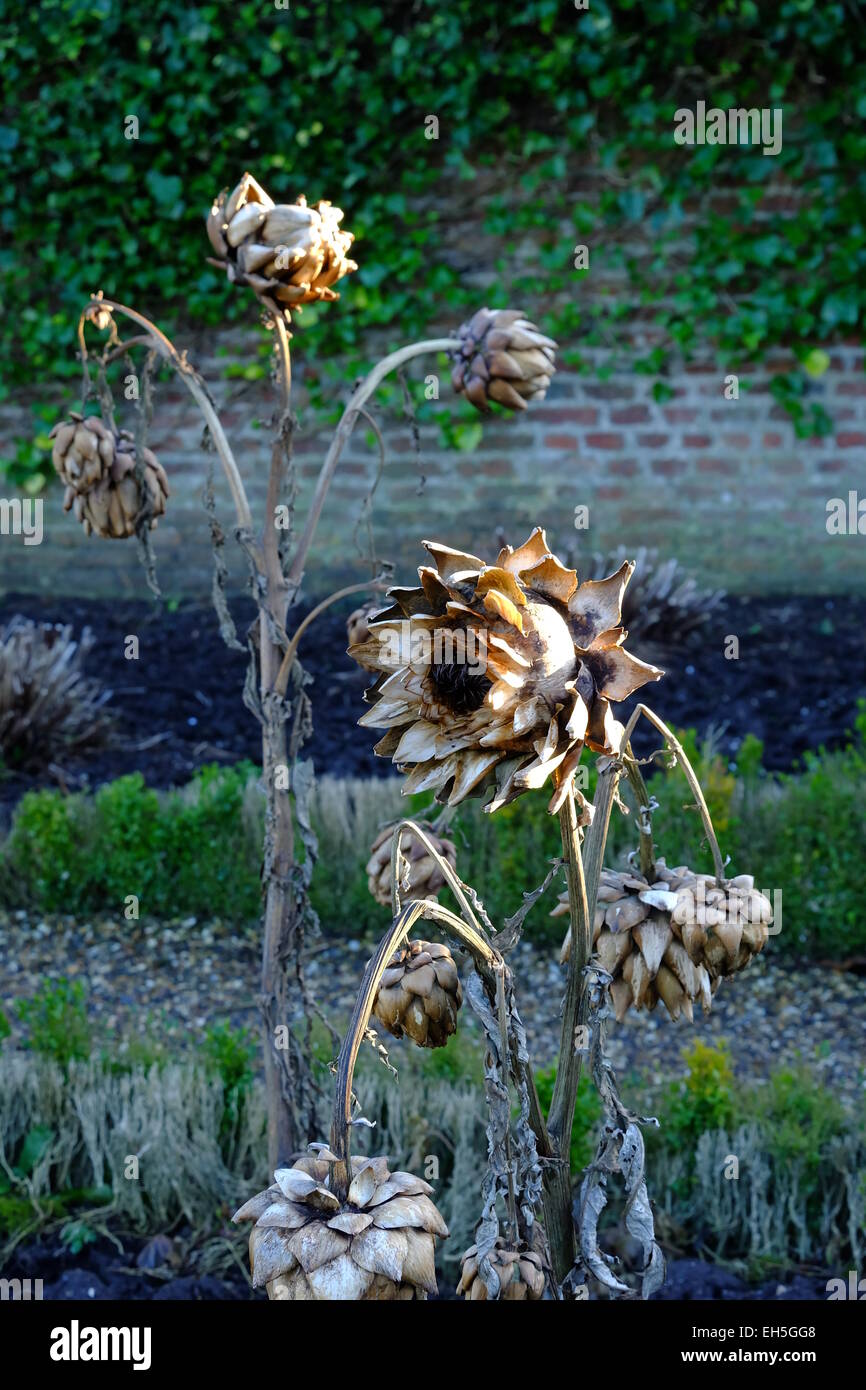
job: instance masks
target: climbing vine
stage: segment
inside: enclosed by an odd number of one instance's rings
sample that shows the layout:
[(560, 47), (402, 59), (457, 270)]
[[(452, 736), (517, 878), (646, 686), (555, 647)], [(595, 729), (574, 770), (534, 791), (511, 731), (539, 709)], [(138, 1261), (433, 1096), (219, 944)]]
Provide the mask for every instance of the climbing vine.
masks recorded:
[[(75, 374), (63, 347), (75, 307), (95, 283), (109, 293), (121, 283), (169, 325), (215, 327), (237, 319), (239, 299), (201, 255), (201, 218), (217, 184), (250, 164), (265, 181), (343, 190), (364, 269), (346, 290), (339, 314), (319, 305), (305, 311), (300, 329), (317, 317), (317, 361), (364, 366), (360, 323), (402, 340), (478, 302), (476, 271), (490, 276), (490, 304), (519, 303), (563, 344), (565, 362), (590, 375), (625, 368), (650, 375), (658, 400), (670, 394), (665, 375), (674, 361), (706, 349), (748, 389), (748, 371), (778, 345), (793, 350), (794, 368), (774, 374), (772, 391), (805, 436), (833, 428), (820, 393), (832, 341), (863, 338), (866, 298), (866, 13), (855, 0), (592, 1), (586, 11), (557, 0), (503, 6), (499, 0), (403, 0), (357, 5), (295, 0), (285, 9), (258, 3), (177, 5), (175, 0), (153, 0), (145, 12), (107, 0), (8, 0), (0, 35), (5, 102), (0, 111), (0, 161), (6, 192), (0, 213), (3, 397), (23, 383)], [(676, 145), (675, 112), (700, 102), (716, 107), (781, 108), (784, 117), (782, 148), (770, 157), (755, 145)], [(22, 482), (45, 471), (46, 457), (23, 449), (10, 469)], [(332, 402), (338, 379), (322, 366), (310, 384), (317, 404)], [(475, 205), (478, 223), (452, 235), (456, 208)], [(267, 364), (255, 361), (241, 368), (246, 376), (265, 375)], [(472, 432), (448, 436), (471, 448), (477, 431)], [(586, 245), (590, 266), (581, 268), (576, 246)]]

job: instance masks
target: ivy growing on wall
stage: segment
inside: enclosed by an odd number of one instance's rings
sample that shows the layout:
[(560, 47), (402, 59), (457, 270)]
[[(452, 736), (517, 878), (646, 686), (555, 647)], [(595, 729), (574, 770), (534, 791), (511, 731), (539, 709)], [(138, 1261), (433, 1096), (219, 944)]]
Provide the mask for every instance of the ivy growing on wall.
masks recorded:
[[(862, 338), (866, 300), (866, 14), (855, 0), (594, 1), (583, 11), (563, 0), (447, 0), (344, 4), (334, 0), (181, 5), (178, 0), (151, 0), (145, 8), (104, 0), (7, 0), (0, 35), (4, 104), (0, 110), (2, 355), (3, 394), (22, 383), (76, 376), (68, 345), (79, 305), (97, 287), (158, 313), (165, 324), (215, 326), (249, 315), (250, 302), (207, 264), (202, 218), (214, 194), (248, 167), (281, 198), (328, 196), (345, 206), (361, 267), (336, 306), (305, 310), (299, 331), (317, 318), (315, 359), (327, 395), (329, 358), (359, 359), (361, 335), (373, 324), (402, 340), (422, 334), (434, 318), (455, 323), (480, 300), (471, 245), (446, 243), (450, 209), (477, 197), (481, 233), (495, 237), (488, 303), (518, 302), (559, 338), (572, 365), (589, 373), (624, 367), (651, 375), (659, 399), (671, 361), (710, 344), (721, 369), (743, 375), (774, 346), (791, 348), (800, 366), (775, 376), (773, 389), (803, 435), (830, 431), (819, 382), (832, 340)], [(782, 108), (783, 144), (774, 156), (753, 145), (675, 144), (675, 112), (701, 102), (709, 108)], [(589, 269), (575, 267), (577, 244), (588, 246)], [(39, 467), (25, 452), (18, 472)], [(438, 138), (430, 139), (429, 115), (438, 118)]]

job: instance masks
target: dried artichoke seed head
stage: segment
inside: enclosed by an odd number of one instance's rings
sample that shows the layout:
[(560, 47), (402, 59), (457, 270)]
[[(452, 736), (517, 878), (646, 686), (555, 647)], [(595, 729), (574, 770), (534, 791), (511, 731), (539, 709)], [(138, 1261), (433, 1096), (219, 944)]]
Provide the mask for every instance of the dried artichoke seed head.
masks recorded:
[(489, 412), (493, 401), (513, 410), (525, 410), (528, 401), (544, 397), (555, 369), (554, 362), (556, 343), (545, 335), (518, 310), (491, 310), (483, 308), (458, 330), (458, 343), (453, 353), (452, 384), (457, 394), (463, 394), (479, 411)]
[(431, 1185), (405, 1171), (390, 1172), (386, 1158), (352, 1158), (352, 1178), (344, 1204), (331, 1189), (330, 1176), (335, 1156), (324, 1146), (318, 1145), (290, 1168), (278, 1169), (272, 1186), (248, 1200), (234, 1215), (233, 1221), (254, 1221), (249, 1241), (253, 1288), (265, 1286), (271, 1300), (300, 1301), (420, 1300), (437, 1291), (435, 1272), (435, 1238), (448, 1236), (448, 1228), (430, 1197)]
[[(635, 871), (620, 873), (605, 868), (601, 874), (594, 921), (594, 946), (597, 959), (612, 978), (609, 988), (617, 1019), (621, 1022), (629, 1008), (653, 1010), (660, 998), (674, 1021), (683, 1015), (693, 1022), (693, 1003), (698, 999), (707, 1013), (720, 979), (743, 970), (766, 943), (773, 910), (769, 899), (755, 890), (753, 877), (743, 874), (720, 885), (712, 875), (693, 873), (686, 865), (668, 869), (663, 858), (656, 861), (656, 879), (651, 883)], [(568, 895), (563, 893), (551, 916), (568, 914)], [(571, 956), (571, 934), (569, 929), (560, 957), (563, 962)]]
[(393, 1036), (400, 1038), (406, 1033), (418, 1046), (432, 1048), (444, 1046), (457, 1027), (457, 1015), (462, 1003), (462, 989), (456, 965), (449, 949), (439, 942), (409, 941), (394, 953), (382, 977), (374, 1004), (374, 1015)]
[(371, 602), (354, 609), (347, 619), (346, 626), (347, 640), (350, 645), (366, 641), (369, 636), (368, 622), (372, 614), (376, 612), (381, 605), (375, 602)]
[[(445, 882), (440, 867), (417, 835), (405, 830), (401, 842), (402, 859), (408, 862), (408, 872), (401, 886), (402, 896), (409, 901), (436, 895)], [(374, 842), (366, 869), (370, 894), (383, 906), (391, 906), (391, 851), (394, 829), (389, 826), (382, 830)], [(456, 867), (456, 847), (451, 840), (437, 836), (429, 822), (421, 825), (436, 850), (452, 867)]]
[[(489, 1256), (490, 1264), (499, 1282), (497, 1299), (505, 1301), (537, 1301), (543, 1297), (545, 1286), (545, 1276), (541, 1258), (536, 1252), (523, 1249), (511, 1249), (503, 1236), (499, 1236)], [(480, 1269), (477, 1245), (473, 1245), (461, 1256), (461, 1276), (456, 1292), (463, 1295), (467, 1301), (489, 1301), (490, 1294)]]
[(631, 656), (623, 647), (627, 633), (619, 624), (622, 598), (633, 567), (626, 563), (608, 579), (579, 584), (576, 572), (563, 566), (549, 550), (543, 529), (537, 527), (521, 547), (505, 546), (492, 566), (475, 556), (435, 542), (423, 542), (434, 563), (419, 568), (420, 587), (391, 589), (391, 605), (369, 621), (369, 639), (349, 648), (349, 655), (376, 677), (365, 696), (371, 707), (359, 724), (387, 731), (374, 750), (408, 773), (403, 792), (435, 790), (437, 799), (455, 805), (470, 795), (493, 793), (485, 809), (491, 812), (551, 779), (555, 789), (548, 808), (556, 813), (572, 786), (584, 747), (608, 754), (618, 752), (622, 731), (611, 706), (663, 672)]
[(291, 309), (313, 301), (338, 299), (340, 294), (331, 287), (358, 265), (346, 255), (354, 239), (353, 234), (340, 229), (343, 212), (324, 199), (311, 208), (301, 194), (293, 204), (277, 204), (248, 172), (231, 193), (222, 192), (215, 200), (207, 219), (207, 232), (218, 263), (225, 268), (230, 282), (249, 286), (273, 312), (289, 314)]
[[(93, 532), (105, 539), (128, 538), (136, 534), (136, 523), (143, 509), (143, 501), (136, 473), (136, 445), (133, 436), (126, 430), (114, 430), (98, 417), (72, 413), (69, 420), (58, 423), (51, 431), (53, 465), (65, 488), (63, 510), (73, 509), (87, 536)], [(169, 487), (165, 471), (152, 451), (146, 448), (143, 452), (143, 475), (151, 529), (156, 529), (158, 517), (165, 513)]]

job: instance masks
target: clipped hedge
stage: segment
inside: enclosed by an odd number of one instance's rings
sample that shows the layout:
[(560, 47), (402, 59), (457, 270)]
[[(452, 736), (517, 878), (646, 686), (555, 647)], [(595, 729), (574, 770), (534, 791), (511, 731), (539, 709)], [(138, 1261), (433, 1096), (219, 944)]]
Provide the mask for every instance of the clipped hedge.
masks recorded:
[[(257, 768), (244, 762), (231, 769), (206, 767), (181, 791), (157, 792), (146, 787), (140, 774), (121, 777), (90, 796), (48, 790), (30, 793), (21, 800), (0, 851), (0, 907), (31, 906), (43, 912), (121, 912), (128, 894), (139, 896), (142, 915), (177, 918), (188, 914), (252, 923), (260, 914), (260, 865), (264, 804)], [(698, 746), (693, 732), (681, 735), (701, 782), (732, 873), (752, 873), (764, 893), (783, 892), (782, 932), (772, 938), (772, 953), (825, 959), (853, 956), (866, 950), (866, 920), (862, 911), (862, 867), (866, 828), (866, 703), (846, 750), (808, 754), (799, 772), (771, 777), (761, 770), (761, 744), (746, 737), (733, 770), (708, 743)], [(320, 846), (309, 899), (326, 933), (356, 939), (383, 934), (390, 916), (368, 893), (365, 866), (377, 828), (401, 816), (423, 815), (427, 796), (401, 797), (399, 779), (338, 779), (325, 776), (315, 781), (310, 813)], [(522, 894), (538, 885), (561, 850), (557, 820), (548, 815), (544, 795), (528, 796), (488, 817), (476, 802), (463, 803), (447, 830), (456, 843), (460, 875), (478, 890), (493, 920), (500, 923), (520, 906)], [(712, 859), (680, 771), (653, 773), (648, 786), (660, 805), (653, 824), (657, 848), (671, 864), (687, 862), (700, 871), (712, 870)], [(551, 945), (562, 939), (562, 922), (547, 916), (558, 889), (555, 884), (526, 920), (528, 938)], [(638, 844), (632, 816), (614, 809), (606, 862), (619, 863)], [(590, 767), (589, 795), (596, 778)]]
[[(254, 315), (250, 301), (207, 264), (202, 218), (214, 194), (248, 167), (283, 197), (302, 191), (341, 202), (357, 235), (360, 269), (316, 330), (317, 361), (347, 353), (355, 369), (362, 333), (378, 324), (405, 339), (447, 312), (456, 319), (477, 300), (470, 248), (443, 248), (451, 208), (474, 199), (473, 182), (491, 175), (493, 190), (480, 204), (484, 230), (501, 239), (490, 300), (521, 302), (559, 335), (573, 364), (587, 370), (583, 347), (619, 345), (633, 369), (652, 374), (661, 398), (670, 357), (709, 339), (738, 371), (779, 342), (793, 345), (806, 371), (777, 375), (773, 388), (805, 434), (830, 429), (826, 414), (807, 395), (809, 380), (827, 368), (826, 340), (862, 334), (866, 301), (866, 131), (866, 36), (842, 0), (741, 0), (696, 4), (691, 0), (595, 0), (585, 12), (556, 0), (504, 7), (496, 0), (335, 5), (328, 0), (292, 0), (291, 6), (151, 1), (145, 12), (107, 0), (7, 0), (0, 42), (6, 97), (0, 113), (0, 171), (4, 179), (0, 292), (6, 311), (0, 336), (8, 392), (21, 380), (74, 378), (73, 325), (82, 299), (98, 288), (175, 321), (211, 326)], [(699, 100), (721, 107), (783, 107), (782, 152), (765, 158), (759, 148), (674, 144), (674, 112)], [(589, 299), (578, 292), (586, 274), (622, 273), (623, 292)], [(24, 440), (12, 465), (16, 477), (37, 476), (45, 460)], [(656, 346), (644, 351), (630, 344), (636, 310), (654, 330)], [(513, 248), (530, 232), (541, 251), (520, 269)], [(591, 271), (575, 270), (575, 243), (591, 245)], [(602, 170), (596, 192), (586, 194), (586, 170)], [(437, 140), (424, 134), (430, 114), (440, 121)]]

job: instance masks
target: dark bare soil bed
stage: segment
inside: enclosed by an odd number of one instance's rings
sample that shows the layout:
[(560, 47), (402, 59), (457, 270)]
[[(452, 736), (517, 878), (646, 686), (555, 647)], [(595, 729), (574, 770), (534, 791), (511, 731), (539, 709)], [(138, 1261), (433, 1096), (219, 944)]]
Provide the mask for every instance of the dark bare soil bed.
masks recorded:
[[(162, 1237), (150, 1242), (138, 1237), (125, 1237), (116, 1245), (102, 1238), (74, 1254), (55, 1236), (41, 1237), (19, 1246), (4, 1268), (5, 1278), (42, 1278), (45, 1300), (104, 1301), (178, 1300), (183, 1301), (265, 1299), (264, 1291), (252, 1291), (243, 1271), (239, 1267), (222, 1268), (218, 1274), (199, 1273), (187, 1266), (172, 1249), (169, 1262), (152, 1267), (155, 1246), (181, 1246)], [(665, 1285), (655, 1298), (665, 1300), (720, 1300), (787, 1301), (826, 1300), (827, 1274), (791, 1271), (757, 1284), (751, 1284), (729, 1269), (694, 1258), (670, 1259)], [(453, 1299), (453, 1288), (440, 1278), (440, 1298)]]
[[(113, 691), (109, 706), (117, 717), (114, 739), (102, 750), (40, 775), (19, 774), (12, 766), (0, 784), (0, 804), (10, 807), (28, 787), (63, 780), (70, 789), (96, 784), (137, 769), (153, 787), (183, 784), (202, 763), (259, 758), (259, 728), (240, 700), (247, 656), (224, 647), (212, 608), (184, 603), (172, 611), (145, 601), (107, 601), (11, 594), (2, 602), (2, 621), (18, 613), (39, 621), (72, 623), (76, 635), (87, 626), (96, 638), (85, 667)], [(679, 727), (721, 730), (720, 747), (730, 757), (749, 731), (764, 741), (766, 767), (785, 770), (808, 749), (843, 744), (866, 686), (866, 598), (793, 596), (773, 599), (730, 598), (712, 614), (702, 637), (666, 657), (667, 677), (649, 690), (651, 703), (662, 717)], [(313, 679), (315, 730), (309, 749), (319, 770), (345, 775), (387, 775), (391, 764), (373, 756), (374, 733), (356, 729), (365, 677), (346, 656), (345, 618), (353, 603), (349, 600), (322, 615), (303, 638), (299, 656)], [(242, 640), (252, 615), (251, 606), (239, 600), (233, 608)], [(123, 640), (131, 633), (139, 636), (139, 660), (126, 660)], [(739, 659), (724, 656), (731, 635), (739, 639)], [(639, 640), (630, 646), (640, 655)]]

